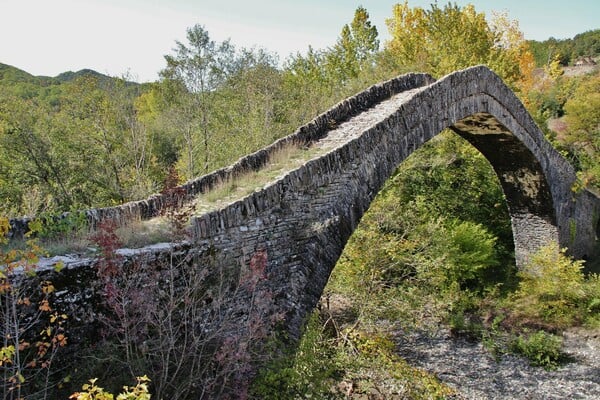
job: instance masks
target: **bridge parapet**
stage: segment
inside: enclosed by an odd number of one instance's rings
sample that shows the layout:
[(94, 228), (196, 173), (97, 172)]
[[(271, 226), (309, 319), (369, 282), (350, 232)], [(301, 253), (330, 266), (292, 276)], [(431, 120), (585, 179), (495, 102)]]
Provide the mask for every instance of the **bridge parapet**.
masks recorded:
[[(192, 180), (167, 193), (155, 194), (146, 199), (129, 202), (118, 206), (91, 209), (83, 211), (91, 228), (96, 227), (101, 221), (112, 220), (119, 226), (125, 225), (132, 221), (145, 220), (158, 216), (168, 206), (174, 204), (182, 205), (192, 200), (199, 194), (206, 193), (219, 184), (247, 172), (260, 170), (269, 160), (274, 153), (290, 144), (307, 145), (321, 138), (330, 130), (331, 126), (342, 122), (360, 113), (394, 94), (410, 89), (427, 85), (435, 80), (427, 74), (415, 73), (410, 73), (373, 86), (337, 104), (291, 134), (280, 139), (266, 147), (243, 157), (233, 164)], [(21, 238), (29, 231), (28, 224), (34, 217), (24, 217), (10, 220), (9, 238)], [(70, 213), (66, 212), (55, 217), (56, 221), (65, 217)]]

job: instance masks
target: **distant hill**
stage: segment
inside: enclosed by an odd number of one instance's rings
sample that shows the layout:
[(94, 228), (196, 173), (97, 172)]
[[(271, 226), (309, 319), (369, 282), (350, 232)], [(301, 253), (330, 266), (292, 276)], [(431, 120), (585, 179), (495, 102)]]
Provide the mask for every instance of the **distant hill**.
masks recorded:
[(11, 65), (0, 63), (0, 80), (7, 82), (21, 82), (36, 83), (45, 85), (71, 81), (82, 76), (92, 76), (100, 79), (101, 80), (109, 80), (114, 78), (90, 69), (85, 69), (75, 72), (69, 71), (61, 73), (55, 77), (39, 76), (35, 76), (25, 71)]
[(572, 65), (578, 58), (584, 56), (595, 57), (600, 56), (600, 28), (575, 35), (572, 39), (556, 39), (551, 37), (547, 40), (541, 42), (537, 41), (528, 41), (536, 62), (536, 66), (541, 67), (545, 66), (558, 54), (561, 64), (564, 66)]
[(16, 82), (33, 83), (47, 85), (53, 79), (48, 77), (37, 77), (27, 72), (7, 64), (0, 63), (0, 81), (7, 82), (11, 82), (18, 83)]
[[(11, 93), (19, 97), (26, 98), (44, 97), (51, 96), (56, 97), (61, 90), (62, 85), (82, 77), (92, 77), (97, 79), (99, 87), (109, 87), (110, 83), (118, 79), (98, 72), (90, 69), (83, 69), (76, 72), (69, 71), (61, 73), (55, 77), (39, 76), (35, 76), (25, 71), (11, 65), (0, 63), (0, 89), (7, 93)], [(141, 85), (134, 82), (127, 82), (126, 85), (131, 88), (135, 88)]]
[(83, 69), (76, 72), (68, 71), (60, 74), (53, 79), (55, 79), (61, 82), (68, 82), (84, 76), (89, 76), (97, 78), (100, 82), (110, 80), (114, 78), (109, 76), (90, 69)]

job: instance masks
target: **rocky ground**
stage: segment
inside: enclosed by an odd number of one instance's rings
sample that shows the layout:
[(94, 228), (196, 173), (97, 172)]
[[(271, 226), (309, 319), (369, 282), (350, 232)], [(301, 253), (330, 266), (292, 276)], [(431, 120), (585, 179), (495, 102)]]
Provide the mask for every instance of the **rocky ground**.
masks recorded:
[(441, 380), (458, 391), (455, 399), (520, 399), (600, 399), (600, 330), (591, 331), (572, 329), (563, 334), (563, 350), (570, 361), (554, 371), (547, 371), (539, 367), (530, 366), (526, 359), (512, 355), (502, 355), (497, 361), (481, 343), (453, 337), (445, 329), (432, 334), (415, 332), (398, 336), (399, 354), (412, 364), (433, 373)]

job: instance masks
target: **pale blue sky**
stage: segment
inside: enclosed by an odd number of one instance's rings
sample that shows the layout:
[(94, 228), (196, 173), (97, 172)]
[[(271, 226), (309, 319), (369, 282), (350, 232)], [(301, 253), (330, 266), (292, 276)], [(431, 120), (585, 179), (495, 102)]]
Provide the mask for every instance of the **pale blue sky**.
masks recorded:
[[(204, 25), (214, 39), (219, 41), (230, 38), (235, 45), (248, 47), (259, 46), (278, 53), (283, 61), (290, 53), (305, 52), (309, 44), (318, 49), (334, 44), (343, 25), (351, 21), (355, 9), (361, 4), (368, 10), (383, 42), (388, 36), (385, 20), (391, 16), (392, 6), (400, 1), (384, 0), (170, 0), (0, 0), (0, 62), (16, 66), (33, 74), (53, 76), (65, 71), (89, 68), (112, 75), (121, 75), (128, 72), (139, 81), (156, 81), (158, 72), (165, 65), (163, 56), (170, 53), (176, 40), (185, 41), (186, 28), (198, 23)], [(507, 11), (510, 18), (518, 20), (526, 39), (544, 40), (549, 37), (568, 38), (585, 31), (600, 28), (600, 0), (456, 0), (457, 5), (474, 4), (477, 10), (491, 16), (491, 11)], [(411, 0), (408, 5), (428, 8), (434, 0)], [(442, 7), (448, 1), (439, 1)]]

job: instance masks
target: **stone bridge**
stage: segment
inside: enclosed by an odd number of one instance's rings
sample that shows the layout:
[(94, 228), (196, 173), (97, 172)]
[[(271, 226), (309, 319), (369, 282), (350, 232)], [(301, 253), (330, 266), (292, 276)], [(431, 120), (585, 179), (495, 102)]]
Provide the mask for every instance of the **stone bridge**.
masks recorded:
[[(576, 193), (572, 189), (576, 176), (573, 168), (546, 140), (520, 101), (498, 76), (485, 67), (479, 66), (453, 73), (437, 81), (425, 74), (408, 74), (372, 87), (340, 103), (291, 135), (258, 152), (243, 158), (233, 165), (183, 185), (177, 201), (184, 203), (219, 183), (245, 171), (261, 169), (275, 151), (290, 143), (321, 148), (320, 154), (253, 193), (217, 210), (191, 218), (193, 240), (177, 247), (178, 251), (195, 255), (190, 265), (196, 268), (233, 269), (236, 277), (249, 267), (251, 258), (258, 252), (266, 256), (269, 285), (277, 309), (285, 314), (286, 328), (296, 337), (307, 314), (314, 308), (347, 241), (378, 191), (404, 159), (444, 129), (449, 128), (467, 140), (487, 158), (497, 174), (505, 194), (511, 218), (517, 263), (522, 265), (531, 253), (550, 241), (557, 242), (577, 258), (591, 257), (595, 243), (600, 203), (595, 195), (585, 190)], [(88, 218), (94, 223), (107, 217), (123, 222), (133, 218), (149, 218), (158, 214), (167, 194), (113, 208), (89, 211)], [(80, 261), (67, 268), (73, 272), (93, 263)]]
[(551, 146), (515, 94), (488, 68), (480, 66), (456, 72), (436, 81), (427, 75), (409, 74), (373, 87), (341, 103), (300, 130), (298, 134), (308, 131), (313, 145), (327, 147), (327, 153), (312, 160), (261, 190), (222, 209), (194, 218), (193, 226), (197, 243), (211, 247), (211, 254), (224, 264), (247, 265), (250, 256), (258, 249), (266, 250), (272, 284), (289, 319), (289, 326), (294, 332), (300, 326), (307, 312), (315, 306), (347, 241), (383, 184), (405, 158), (445, 128), (450, 128), (477, 148), (489, 161), (501, 182), (511, 218), (517, 264), (522, 265), (531, 253), (551, 241), (557, 242), (577, 258), (590, 257), (595, 243), (599, 206), (598, 197), (585, 190), (575, 194), (572, 190), (576, 177), (572, 166)]

